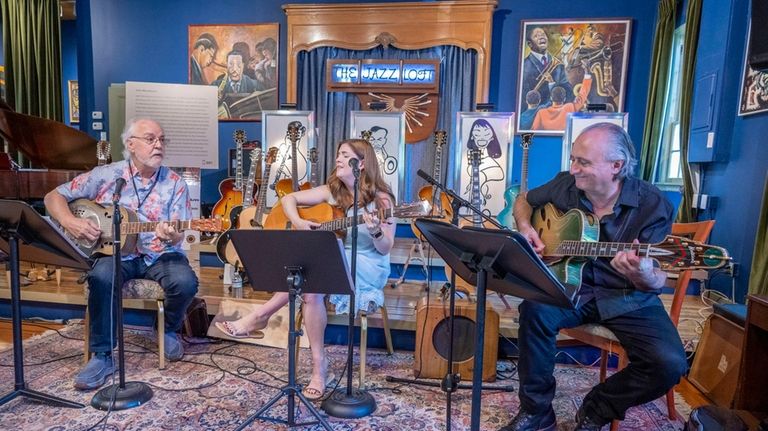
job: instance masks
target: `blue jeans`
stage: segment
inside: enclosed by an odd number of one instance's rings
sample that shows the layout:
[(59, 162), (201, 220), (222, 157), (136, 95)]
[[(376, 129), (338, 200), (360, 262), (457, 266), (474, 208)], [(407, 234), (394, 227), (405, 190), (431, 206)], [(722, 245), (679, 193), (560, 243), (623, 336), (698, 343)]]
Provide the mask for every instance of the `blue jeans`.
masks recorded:
[(663, 395), (678, 382), (687, 369), (687, 361), (680, 337), (663, 306), (647, 307), (606, 320), (601, 319), (594, 299), (578, 309), (571, 310), (524, 300), (519, 307), (520, 314), (519, 347), (520, 351), (519, 368), (520, 387), (519, 394), (522, 409), (533, 414), (545, 413), (550, 407), (554, 397), (556, 384), (553, 375), (555, 365), (556, 337), (560, 329), (574, 327), (584, 323), (599, 323), (610, 329), (620, 341), (628, 356), (629, 365), (593, 388), (581, 403), (588, 416), (608, 421), (615, 419), (622, 420), (628, 408), (651, 401)]
[[(180, 330), (188, 307), (198, 290), (198, 280), (185, 255), (176, 252), (163, 254), (148, 268), (142, 257), (122, 262), (122, 278), (124, 282), (131, 279), (140, 278), (153, 280), (159, 283), (165, 292), (165, 329), (168, 333)], [(113, 257), (107, 256), (96, 259), (88, 276), (89, 292), (88, 300), (90, 323), (90, 352), (110, 352), (116, 345), (116, 329), (110, 330), (110, 309), (112, 309), (113, 328), (117, 327), (117, 296), (111, 302), (111, 295), (113, 279)]]

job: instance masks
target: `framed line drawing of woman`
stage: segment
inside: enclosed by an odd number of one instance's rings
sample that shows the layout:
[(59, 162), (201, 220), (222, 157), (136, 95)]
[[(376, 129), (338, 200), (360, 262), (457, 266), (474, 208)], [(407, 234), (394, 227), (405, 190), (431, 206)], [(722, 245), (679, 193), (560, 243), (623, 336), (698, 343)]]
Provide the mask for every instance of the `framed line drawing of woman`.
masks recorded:
[(488, 211), (492, 215), (497, 215), (504, 207), (504, 194), (512, 164), (512, 150), (510, 144), (513, 135), (514, 113), (509, 112), (495, 113), (471, 112), (458, 112), (457, 117), (457, 130), (454, 136), (454, 156), (459, 158), (454, 165), (458, 170), (455, 174), (458, 194), (472, 203), (472, 167), (469, 161), (470, 150), (480, 150), (480, 156), (478, 168), (478, 182), (480, 194), (480, 203), (483, 209)]

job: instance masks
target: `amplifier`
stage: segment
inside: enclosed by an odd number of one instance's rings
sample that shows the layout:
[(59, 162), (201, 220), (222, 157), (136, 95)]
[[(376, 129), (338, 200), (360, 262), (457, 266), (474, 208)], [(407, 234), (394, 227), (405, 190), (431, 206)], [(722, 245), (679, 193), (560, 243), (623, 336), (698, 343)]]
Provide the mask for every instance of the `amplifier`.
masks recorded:
[(689, 375), (688, 380), (717, 405), (726, 408), (732, 407), (736, 391), (740, 368), (742, 347), (744, 336), (744, 329), (738, 325), (718, 315), (713, 314), (706, 322), (701, 340), (697, 349)]

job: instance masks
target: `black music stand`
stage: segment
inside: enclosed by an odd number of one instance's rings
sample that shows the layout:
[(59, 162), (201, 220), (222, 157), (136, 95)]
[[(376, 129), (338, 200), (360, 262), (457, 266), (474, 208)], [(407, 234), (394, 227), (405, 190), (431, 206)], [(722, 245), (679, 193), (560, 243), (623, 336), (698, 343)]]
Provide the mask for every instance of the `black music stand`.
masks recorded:
[(25, 202), (10, 200), (0, 200), (0, 248), (9, 255), (11, 278), (10, 282), (15, 379), (14, 390), (0, 399), (0, 406), (20, 396), (24, 396), (40, 401), (64, 407), (77, 408), (85, 408), (83, 404), (28, 389), (24, 380), (22, 334), (21, 332), (20, 275), (19, 263), (21, 259), (38, 263), (88, 270), (90, 266), (85, 255), (53, 226), (49, 220), (44, 218)]
[(490, 289), (494, 291), (565, 308), (572, 308), (577, 290), (574, 286), (561, 284), (536, 254), (523, 236), (516, 232), (479, 228), (467, 228), (459, 229), (451, 224), (427, 219), (417, 219), (415, 223), (432, 247), (457, 274), (465, 280), (476, 285), (477, 305), (477, 328), (475, 342), (474, 365), (472, 392), (471, 431), (479, 430), (481, 392), (482, 382), (483, 346), (485, 323), (486, 301), (486, 290)]
[[(251, 230), (232, 230), (231, 235), (232, 241), (245, 269), (251, 280), (259, 280), (259, 288), (269, 291), (288, 291), (289, 295), (288, 379), (288, 384), (284, 387), (258, 411), (246, 419), (237, 429), (241, 430), (256, 419), (260, 419), (285, 424), (290, 427), (320, 424), (327, 430), (333, 430), (310, 401), (305, 398), (296, 382), (295, 343), (297, 335), (302, 332), (295, 327), (295, 298), (302, 293), (329, 294), (351, 294), (353, 290), (352, 280), (345, 258), (343, 246), (332, 231)], [(295, 423), (295, 395), (303, 403), (317, 420), (313, 422)], [(264, 414), (283, 396), (287, 397), (287, 420), (278, 419)]]

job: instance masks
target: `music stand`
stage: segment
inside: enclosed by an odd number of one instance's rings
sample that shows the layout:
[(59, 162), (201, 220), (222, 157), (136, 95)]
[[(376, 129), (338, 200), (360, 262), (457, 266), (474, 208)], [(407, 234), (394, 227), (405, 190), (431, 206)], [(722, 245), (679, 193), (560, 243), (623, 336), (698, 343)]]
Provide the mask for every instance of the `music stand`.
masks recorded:
[(38, 263), (88, 270), (90, 266), (85, 255), (45, 218), (25, 202), (10, 200), (0, 200), (0, 248), (9, 255), (11, 278), (10, 282), (15, 382), (13, 391), (0, 399), (1, 406), (21, 395), (40, 401), (64, 407), (77, 408), (85, 408), (83, 404), (28, 389), (24, 379), (21, 323), (20, 272), (19, 263), (21, 259)]
[(463, 279), (476, 285), (477, 328), (475, 342), (474, 365), (472, 388), (471, 431), (479, 430), (482, 376), (483, 354), (486, 302), (486, 290), (490, 289), (497, 292), (571, 309), (578, 289), (574, 286), (561, 284), (532, 249), (525, 237), (516, 232), (479, 228), (468, 228), (460, 229), (450, 224), (427, 219), (417, 219), (415, 223), (427, 240), (448, 265)]
[[(259, 280), (259, 288), (268, 291), (287, 291), (289, 295), (288, 379), (288, 384), (284, 387), (258, 411), (246, 419), (237, 429), (241, 430), (256, 419), (260, 419), (285, 424), (290, 427), (320, 424), (327, 430), (333, 430), (314, 406), (305, 398), (296, 382), (295, 343), (296, 337), (302, 332), (295, 327), (295, 298), (302, 293), (327, 294), (351, 294), (353, 290), (352, 279), (345, 258), (343, 245), (333, 232), (327, 231), (253, 230), (232, 230), (231, 239), (244, 268), (251, 280)], [(305, 405), (317, 420), (312, 422), (295, 423), (295, 395)], [(264, 414), (283, 396), (287, 397), (287, 420), (278, 419)]]

